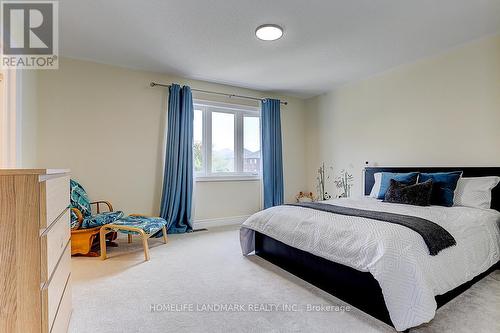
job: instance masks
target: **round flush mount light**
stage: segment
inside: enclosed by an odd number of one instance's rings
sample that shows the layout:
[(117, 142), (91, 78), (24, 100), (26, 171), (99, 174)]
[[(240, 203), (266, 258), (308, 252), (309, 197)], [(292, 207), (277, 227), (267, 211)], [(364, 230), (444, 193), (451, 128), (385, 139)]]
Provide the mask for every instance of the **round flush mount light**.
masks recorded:
[(278, 39), (282, 37), (283, 33), (283, 29), (279, 26), (274, 24), (265, 24), (260, 26), (255, 30), (255, 34), (260, 40), (269, 41), (273, 41)]

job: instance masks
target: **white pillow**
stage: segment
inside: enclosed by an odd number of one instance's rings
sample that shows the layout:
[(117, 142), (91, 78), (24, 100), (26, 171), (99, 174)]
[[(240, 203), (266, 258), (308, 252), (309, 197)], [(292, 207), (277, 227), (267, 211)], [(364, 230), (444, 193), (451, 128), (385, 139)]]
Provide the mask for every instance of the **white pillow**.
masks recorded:
[(377, 198), (380, 191), (382, 174), (383, 173), (379, 172), (374, 174), (375, 182), (373, 186), (369, 196), (372, 197)]
[(491, 205), (491, 191), (500, 181), (500, 177), (494, 176), (489, 176), (485, 177), (459, 178), (454, 197), (454, 206), (464, 206), (468, 207), (489, 209)]

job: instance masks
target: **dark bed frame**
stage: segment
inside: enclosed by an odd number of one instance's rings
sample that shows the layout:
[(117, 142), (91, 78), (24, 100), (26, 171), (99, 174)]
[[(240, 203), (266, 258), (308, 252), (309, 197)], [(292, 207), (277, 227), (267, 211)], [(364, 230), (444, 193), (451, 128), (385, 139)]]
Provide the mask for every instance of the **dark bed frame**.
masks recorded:
[[(379, 284), (369, 272), (362, 272), (344, 265), (333, 262), (287, 245), (263, 234), (255, 232), (255, 253), (259, 256), (312, 284), (376, 318), (388, 324), (393, 326), (388, 313)], [(374, 173), (379, 172), (409, 172), (413, 171), (424, 172), (438, 172), (463, 171), (463, 177), (500, 176), (500, 167), (369, 167), (364, 169), (364, 191), (365, 195), (369, 194), (374, 184)], [(496, 269), (500, 269), (500, 261), (488, 270), (469, 281), (446, 293), (435, 297), (438, 308), (442, 306), (465, 291), (478, 281)], [(500, 184), (492, 192), (492, 208), (500, 211)]]

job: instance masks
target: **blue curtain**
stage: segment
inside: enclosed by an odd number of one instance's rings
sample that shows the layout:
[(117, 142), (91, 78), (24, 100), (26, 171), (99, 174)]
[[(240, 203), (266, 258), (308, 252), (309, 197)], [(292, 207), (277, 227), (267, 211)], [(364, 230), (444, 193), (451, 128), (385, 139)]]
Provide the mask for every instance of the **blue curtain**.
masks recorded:
[(262, 103), (261, 119), (262, 125), (261, 135), (262, 149), (263, 182), (264, 196), (264, 208), (268, 208), (274, 206), (283, 204), (284, 198), (283, 173), (282, 152), (281, 126), (280, 117), (280, 101), (272, 99), (265, 99)]
[(180, 87), (178, 84), (172, 84), (169, 90), (168, 107), (168, 121), (166, 153), (163, 187), (161, 203), (160, 216), (168, 222), (167, 227), (167, 233), (182, 233), (192, 231), (191, 211), (192, 203), (193, 181), (193, 152), (192, 148), (193, 140), (193, 119), (194, 115), (191, 89), (187, 86)]

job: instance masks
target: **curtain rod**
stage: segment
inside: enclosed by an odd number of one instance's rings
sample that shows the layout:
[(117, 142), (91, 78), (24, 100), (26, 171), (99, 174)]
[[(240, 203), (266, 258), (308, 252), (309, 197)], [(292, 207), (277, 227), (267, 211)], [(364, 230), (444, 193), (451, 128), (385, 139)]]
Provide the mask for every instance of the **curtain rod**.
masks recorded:
[[(191, 90), (197, 92), (225, 96), (231, 98), (235, 98), (248, 99), (252, 100), (261, 101), (265, 99), (253, 97), (234, 94), (230, 94), (224, 93), (205, 90), (197, 89), (192, 88)], [(170, 88), (171, 85), (162, 84), (154, 82), (151, 82), (150, 85), (152, 87), (158, 86)], [(289, 103), (286, 101), (280, 101), (281, 104), (286, 105)]]

